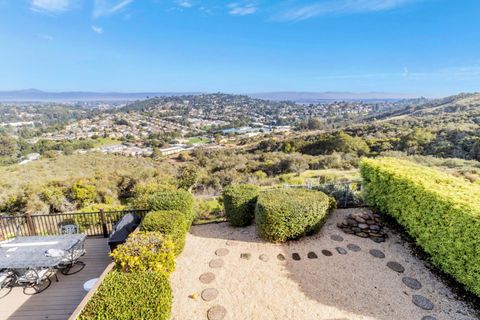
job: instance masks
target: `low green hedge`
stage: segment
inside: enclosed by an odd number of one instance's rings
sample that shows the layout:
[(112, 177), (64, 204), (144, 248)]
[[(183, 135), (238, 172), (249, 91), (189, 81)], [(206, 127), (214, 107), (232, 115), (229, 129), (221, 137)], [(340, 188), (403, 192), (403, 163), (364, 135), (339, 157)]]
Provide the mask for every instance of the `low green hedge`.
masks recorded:
[(114, 271), (109, 273), (93, 296), (87, 304), (79, 317), (80, 320), (121, 320), (144, 319), (166, 320), (170, 319), (171, 313), (172, 297), (172, 293), (168, 279), (166, 276), (153, 272), (123, 273), (118, 271)]
[(327, 218), (330, 200), (328, 196), (321, 192), (303, 189), (279, 189), (260, 193), (255, 212), (255, 218), (259, 235), (267, 241), (278, 242), (284, 242), (290, 239), (296, 239), (302, 236), (311, 234), (319, 230)]
[(255, 214), (255, 209), (257, 198), (259, 193), (259, 189), (257, 186), (244, 184), (245, 185), (230, 185), (225, 188), (223, 194), (225, 214), (229, 223), (233, 226), (241, 227), (250, 225), (254, 218)]
[(193, 202), (194, 202), (192, 194), (187, 191), (183, 190), (162, 190), (149, 195), (146, 201), (147, 209), (151, 210), (160, 211), (170, 211), (175, 210), (183, 213), (187, 217), (190, 226), (194, 219)]
[(394, 217), (431, 257), (433, 263), (465, 285), (473, 292), (480, 296), (480, 186), (472, 184), (460, 178), (454, 177), (443, 172), (406, 161), (392, 158), (366, 159), (361, 163), (361, 171), (364, 182), (365, 202)]
[(184, 214), (178, 211), (155, 211), (147, 214), (140, 225), (142, 231), (155, 231), (160, 232), (163, 234), (171, 236), (175, 246), (175, 251), (176, 255), (180, 254), (183, 250), (185, 243), (186, 236), (189, 226), (189, 222)]
[(175, 269), (175, 246), (170, 236), (157, 232), (137, 232), (131, 234), (125, 243), (119, 246), (111, 253), (116, 265), (116, 269), (125, 272), (133, 272), (152, 271), (169, 276)]

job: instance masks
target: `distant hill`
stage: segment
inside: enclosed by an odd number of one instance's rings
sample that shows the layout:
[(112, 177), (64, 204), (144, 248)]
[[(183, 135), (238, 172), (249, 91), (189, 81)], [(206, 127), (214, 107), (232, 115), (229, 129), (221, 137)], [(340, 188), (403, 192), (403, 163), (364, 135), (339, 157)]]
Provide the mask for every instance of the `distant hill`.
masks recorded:
[(412, 98), (416, 98), (417, 96), (408, 94), (377, 92), (358, 93), (346, 92), (267, 92), (265, 93), (259, 93), (249, 94), (250, 97), (261, 99), (276, 101), (293, 101), (301, 103), (314, 103), (334, 101), (370, 101), (368, 102), (377, 101), (394, 101)]
[[(47, 92), (35, 89), (25, 89), (27, 90), (5, 91), (0, 91), (0, 101), (9, 102), (34, 102), (57, 101), (61, 102), (82, 101), (129, 101), (142, 100), (155, 97), (171, 97), (189, 95), (198, 95), (202, 93), (198, 92), (141, 92), (133, 93), (111, 92), (86, 92), (82, 91), (60, 92)], [(387, 93), (377, 92), (362, 93), (340, 92), (268, 92), (246, 94), (252, 98), (275, 101), (292, 101), (300, 103), (313, 103), (335, 101), (394, 101), (403, 99), (414, 98), (414, 96), (406, 94)]]
[(193, 93), (175, 92), (145, 92), (131, 93), (109, 92), (85, 92), (81, 91), (63, 92), (47, 92), (35, 89), (26, 89), (28, 90), (4, 91), (0, 91), (0, 101), (11, 102), (24, 102), (29, 101), (34, 102), (57, 101), (61, 102), (74, 101), (131, 101), (151, 98), (154, 97), (179, 96), (188, 94), (193, 95), (199, 93), (191, 92)]

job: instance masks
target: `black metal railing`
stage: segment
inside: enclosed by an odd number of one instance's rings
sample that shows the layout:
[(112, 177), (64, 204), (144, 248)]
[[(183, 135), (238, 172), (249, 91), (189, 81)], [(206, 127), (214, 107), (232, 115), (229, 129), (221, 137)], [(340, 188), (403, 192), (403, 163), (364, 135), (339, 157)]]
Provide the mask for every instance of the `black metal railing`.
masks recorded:
[(304, 188), (314, 190), (319, 190), (336, 199), (338, 208), (344, 208), (361, 207), (365, 205), (362, 195), (362, 181), (349, 181), (347, 182), (337, 182), (318, 184), (320, 183), (312, 183), (299, 185), (285, 184), (283, 188)]
[(0, 215), (0, 240), (20, 236), (47, 235), (56, 235), (60, 234), (60, 229), (62, 225), (70, 224), (74, 224), (79, 228), (80, 232), (90, 236), (99, 236), (108, 237), (114, 226), (125, 214), (132, 213), (137, 215), (143, 218), (149, 210), (125, 210), (123, 211), (113, 211), (83, 212), (64, 213), (52, 214), (39, 214), (41, 215), (32, 214), (12, 215), (4, 214)]

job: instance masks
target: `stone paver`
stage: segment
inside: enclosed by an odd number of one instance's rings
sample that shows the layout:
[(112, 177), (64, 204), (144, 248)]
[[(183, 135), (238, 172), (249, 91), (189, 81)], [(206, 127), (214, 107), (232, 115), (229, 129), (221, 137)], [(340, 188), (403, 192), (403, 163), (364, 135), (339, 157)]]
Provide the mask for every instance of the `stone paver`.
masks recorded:
[(296, 261), (300, 261), (301, 259), (300, 255), (297, 253), (293, 253), (292, 255), (292, 259)]
[(209, 262), (209, 266), (212, 268), (220, 268), (224, 266), (224, 261), (221, 259), (214, 259)]
[(225, 317), (227, 313), (227, 311), (224, 307), (219, 305), (216, 305), (212, 307), (207, 311), (207, 316), (208, 320), (223, 320)]
[(415, 305), (424, 310), (432, 310), (434, 307), (433, 303), (427, 298), (423, 296), (419, 295), (413, 295), (412, 297), (412, 301)]
[(266, 262), (269, 261), (269, 257), (265, 254), (261, 254), (259, 257), (259, 260), (264, 261), (262, 262)]
[(240, 258), (242, 259), (249, 260), (251, 258), (251, 254), (249, 253), (241, 253)]
[(219, 248), (221, 249), (217, 249), (215, 252), (216, 255), (219, 256), (225, 256), (229, 254), (229, 250), (225, 248)]
[(237, 241), (233, 240), (228, 240), (227, 242), (226, 240), (226, 245), (229, 246), (238, 246), (239, 244)]
[(422, 284), (416, 279), (409, 277), (403, 277), (402, 280), (403, 283), (408, 287), (414, 290), (418, 290), (422, 288)]
[(336, 247), (337, 252), (342, 255), (346, 255), (348, 253), (347, 250), (343, 249), (345, 248), (340, 247)]
[(207, 273), (203, 273), (199, 278), (200, 282), (204, 284), (208, 284), (214, 281), (215, 279), (216, 278), (214, 273), (208, 272)]
[(354, 244), (349, 244), (348, 243), (347, 248), (350, 250), (354, 252), (358, 252), (362, 250), (361, 249), (358, 245)]
[(381, 251), (376, 249), (373, 249), (369, 251), (370, 254), (375, 257), (378, 258), (382, 259), (385, 258), (385, 254)]
[(399, 273), (403, 273), (405, 270), (405, 268), (399, 263), (394, 261), (390, 261), (387, 263), (387, 267), (394, 271)]
[(282, 254), (278, 254), (277, 257), (278, 260), (281, 261), (285, 261), (286, 259), (284, 255)]
[(311, 259), (317, 259), (318, 257), (316, 253), (314, 252), (309, 252), (307, 255), (308, 258)]
[(422, 319), (420, 320), (436, 320), (438, 319), (432, 316), (428, 316), (430, 315), (422, 317)]
[(323, 255), (328, 256), (332, 256), (332, 252), (328, 250), (325, 249), (321, 251)]
[(217, 298), (219, 293), (217, 289), (213, 288), (208, 288), (202, 291), (201, 296), (203, 300), (208, 302), (213, 300)]
[(330, 238), (335, 241), (341, 242), (345, 239), (339, 235), (334, 234), (333, 236), (332, 234)]

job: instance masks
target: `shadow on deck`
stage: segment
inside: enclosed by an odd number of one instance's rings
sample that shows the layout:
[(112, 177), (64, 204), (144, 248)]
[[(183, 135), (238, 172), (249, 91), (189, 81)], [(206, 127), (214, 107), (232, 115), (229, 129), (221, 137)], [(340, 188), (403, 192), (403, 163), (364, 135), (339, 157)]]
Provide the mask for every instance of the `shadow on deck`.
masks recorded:
[(99, 277), (112, 259), (108, 256), (109, 250), (106, 238), (87, 238), (85, 246), (87, 253), (80, 260), (86, 263), (85, 269), (75, 275), (65, 276), (58, 272), (59, 282), (55, 282), (54, 276), (52, 279), (52, 285), (45, 291), (39, 294), (32, 296), (24, 295), (21, 287), (16, 287), (6, 296), (0, 299), (0, 319), (19, 320), (38, 320), (42, 319), (57, 320), (67, 320), (87, 293), (83, 288), (83, 284), (90, 279)]

